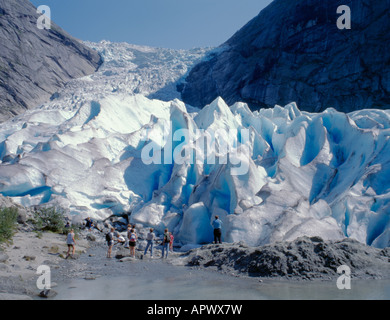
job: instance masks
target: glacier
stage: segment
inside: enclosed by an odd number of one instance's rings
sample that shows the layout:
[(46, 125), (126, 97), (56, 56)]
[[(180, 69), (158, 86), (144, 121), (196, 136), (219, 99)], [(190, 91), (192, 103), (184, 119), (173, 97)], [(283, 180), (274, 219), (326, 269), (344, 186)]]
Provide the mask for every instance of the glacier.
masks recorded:
[[(390, 110), (361, 110), (346, 114), (330, 108), (321, 113), (302, 112), (295, 103), (252, 112), (244, 102), (229, 106), (219, 97), (201, 110), (185, 104), (177, 98), (174, 83), (185, 74), (195, 60), (203, 57), (207, 50), (174, 52), (167, 50), (103, 42), (88, 44), (99, 50), (104, 57), (104, 63), (97, 73), (71, 82), (44, 104), (21, 115), (0, 124), (0, 193), (25, 206), (50, 204), (66, 208), (71, 218), (78, 221), (89, 216), (95, 219), (103, 219), (113, 214), (130, 213), (131, 222), (154, 228), (161, 233), (167, 226), (173, 233), (176, 241), (184, 245), (213, 242), (211, 223), (216, 213), (223, 222), (223, 241), (230, 242), (244, 241), (253, 246), (276, 242), (293, 240), (301, 236), (318, 236), (326, 240), (336, 240), (349, 237), (381, 249), (390, 245)], [(226, 129), (237, 133), (237, 142), (243, 141), (239, 130), (248, 129), (250, 139), (245, 143), (246, 157), (241, 157), (248, 169), (245, 174), (233, 175), (234, 164), (217, 161), (213, 163), (194, 161), (146, 163), (142, 160), (146, 146), (157, 146), (163, 156), (171, 156), (174, 150), (167, 140), (167, 122), (173, 131), (183, 129), (190, 131)], [(196, 143), (181, 141), (183, 150), (196, 152)], [(222, 157), (218, 150), (211, 150), (218, 161)]]

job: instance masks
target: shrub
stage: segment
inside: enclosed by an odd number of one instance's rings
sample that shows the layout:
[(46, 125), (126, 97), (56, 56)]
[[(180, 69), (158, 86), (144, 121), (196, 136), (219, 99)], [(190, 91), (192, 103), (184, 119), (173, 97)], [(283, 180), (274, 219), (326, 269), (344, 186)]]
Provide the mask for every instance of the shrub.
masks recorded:
[(0, 211), (0, 242), (3, 242), (10, 241), (16, 230), (17, 224), (18, 211), (17, 208), (12, 207), (10, 208), (1, 208)]
[(40, 208), (34, 212), (34, 221), (35, 227), (37, 231), (49, 231), (57, 233), (62, 233), (64, 230), (65, 221), (64, 214), (64, 210), (60, 208), (50, 207), (46, 208)]

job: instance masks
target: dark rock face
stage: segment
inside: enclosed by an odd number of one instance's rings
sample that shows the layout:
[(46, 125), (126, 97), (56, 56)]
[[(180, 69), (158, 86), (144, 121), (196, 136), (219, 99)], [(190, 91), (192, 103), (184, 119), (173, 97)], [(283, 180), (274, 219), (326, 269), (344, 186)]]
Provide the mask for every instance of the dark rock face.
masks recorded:
[(84, 45), (51, 22), (51, 30), (40, 30), (37, 26), (37, 21), (40, 16), (34, 6), (27, 0), (0, 0), (0, 121), (18, 114), (47, 100), (54, 92), (71, 79), (87, 75), (95, 72), (102, 62), (101, 58), (98, 53)]
[[(275, 0), (205, 61), (194, 67), (180, 88), (183, 101), (197, 107), (202, 107), (220, 96), (230, 105), (238, 101), (246, 102), (252, 107), (273, 107), (277, 104), (283, 106), (291, 102), (296, 102), (301, 110), (320, 112), (329, 107), (345, 112), (366, 108), (389, 108), (390, 102), (390, 24), (390, 0), (377, 1), (371, 0), (326, 0), (304, 0), (300, 1), (282, 0)], [(343, 15), (336, 12), (339, 5), (347, 5), (351, 10), (351, 29), (339, 30), (336, 21)]]

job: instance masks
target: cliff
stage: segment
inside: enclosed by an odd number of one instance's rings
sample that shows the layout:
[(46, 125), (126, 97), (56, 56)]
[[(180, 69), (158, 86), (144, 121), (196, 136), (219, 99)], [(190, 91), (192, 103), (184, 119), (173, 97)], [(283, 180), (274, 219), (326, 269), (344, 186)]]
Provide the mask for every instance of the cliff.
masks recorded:
[(0, 0), (0, 121), (7, 119), (39, 104), (46, 100), (69, 80), (90, 74), (96, 71), (102, 62), (99, 54), (68, 34), (52, 22), (51, 29), (38, 29), (36, 20), (41, 16), (33, 5), (27, 0)]
[[(238, 101), (247, 102), (252, 108), (271, 107), (277, 104), (283, 106), (291, 102), (296, 102), (300, 109), (313, 112), (319, 112), (331, 107), (344, 112), (368, 108), (387, 108), (390, 104), (390, 53), (388, 49), (390, 42), (390, 1), (358, 0), (346, 0), (342, 2), (335, 0), (303, 0), (299, 1), (283, 0), (274, 0), (271, 4), (206, 59), (194, 67), (185, 80), (179, 87), (185, 102), (196, 107), (202, 107), (220, 96), (230, 105)], [(337, 26), (337, 20), (342, 16), (336, 12), (339, 5), (348, 5), (351, 10), (351, 29), (340, 30)]]

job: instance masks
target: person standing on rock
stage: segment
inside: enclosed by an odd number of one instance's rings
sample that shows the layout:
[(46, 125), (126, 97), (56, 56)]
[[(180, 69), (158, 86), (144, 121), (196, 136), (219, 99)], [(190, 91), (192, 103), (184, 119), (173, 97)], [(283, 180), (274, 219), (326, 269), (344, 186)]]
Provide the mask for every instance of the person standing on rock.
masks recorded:
[(150, 247), (151, 256), (153, 259), (153, 243), (155, 235), (154, 236), (153, 230), (154, 232), (153, 228), (150, 228), (149, 234), (148, 232), (146, 239), (147, 240), (147, 244), (146, 248), (144, 252), (144, 255), (146, 255), (149, 248)]
[(164, 258), (164, 253), (166, 252), (166, 256), (165, 258), (168, 258), (169, 248), (170, 243), (171, 239), (170, 237), (170, 233), (167, 228), (164, 231), (163, 241), (162, 246), (163, 246), (162, 251), (162, 258)]
[(91, 231), (92, 226), (93, 228), (93, 223), (90, 217), (87, 217), (86, 221), (86, 225), (85, 226), (87, 230), (88, 228), (88, 231)]
[[(66, 260), (70, 255), (73, 259), (75, 252), (76, 248), (75, 247), (76, 243), (75, 238), (74, 229), (71, 229), (68, 234), (67, 237), (67, 243), (68, 249), (66, 257)], [(70, 251), (72, 247), (72, 254), (70, 254)]]
[(221, 239), (222, 233), (221, 229), (222, 227), (222, 221), (220, 220), (218, 214), (217, 216), (216, 214), (215, 219), (212, 223), (212, 225), (214, 229), (214, 242), (215, 244), (220, 243), (220, 244), (222, 243)]
[(107, 246), (108, 244), (107, 258), (111, 258), (112, 249), (114, 244), (114, 234), (115, 230), (112, 226), (109, 233), (108, 232), (106, 236)]

